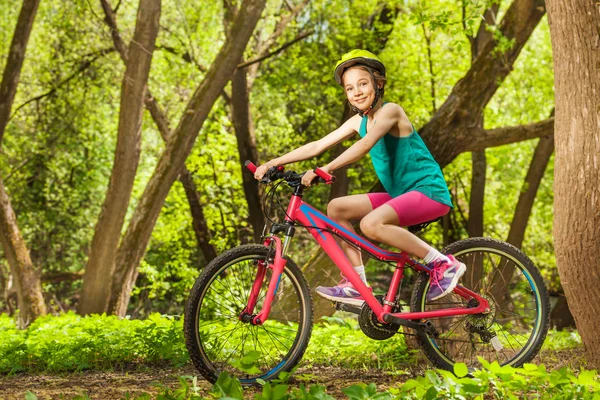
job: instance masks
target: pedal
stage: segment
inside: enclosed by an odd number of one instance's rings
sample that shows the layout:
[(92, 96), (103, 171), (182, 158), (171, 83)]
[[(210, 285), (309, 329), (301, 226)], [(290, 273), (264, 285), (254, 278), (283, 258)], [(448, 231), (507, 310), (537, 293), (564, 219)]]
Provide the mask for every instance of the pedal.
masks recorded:
[(335, 303), (335, 308), (337, 311), (341, 311), (348, 312), (359, 315), (361, 311), (361, 307), (344, 303), (336, 302)]

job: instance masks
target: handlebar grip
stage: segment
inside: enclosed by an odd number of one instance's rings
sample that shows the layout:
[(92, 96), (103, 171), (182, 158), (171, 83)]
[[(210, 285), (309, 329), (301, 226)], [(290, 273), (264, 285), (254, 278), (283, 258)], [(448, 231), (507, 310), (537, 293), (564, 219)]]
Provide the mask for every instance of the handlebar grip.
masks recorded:
[(253, 164), (250, 160), (246, 160), (244, 164), (246, 168), (247, 168), (253, 173), (255, 172), (257, 168), (255, 164)]
[(335, 176), (332, 175), (326, 172), (319, 168), (315, 168), (314, 170), (315, 174), (324, 180), (326, 184), (332, 184), (336, 180)]

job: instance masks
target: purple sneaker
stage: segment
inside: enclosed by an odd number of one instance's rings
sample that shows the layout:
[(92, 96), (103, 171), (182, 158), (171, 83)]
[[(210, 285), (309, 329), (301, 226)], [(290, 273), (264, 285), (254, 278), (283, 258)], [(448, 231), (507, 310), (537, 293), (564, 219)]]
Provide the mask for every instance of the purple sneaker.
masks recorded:
[(427, 264), (431, 268), (430, 275), (431, 278), (429, 290), (427, 294), (427, 301), (433, 301), (441, 298), (453, 291), (459, 280), (466, 271), (466, 265), (456, 260), (453, 255), (448, 255), (450, 262), (440, 260)]
[(364, 303), (364, 300), (360, 294), (345, 277), (337, 286), (331, 287), (324, 287), (320, 286), (316, 288), (316, 293), (325, 299), (337, 302), (355, 305), (360, 306)]

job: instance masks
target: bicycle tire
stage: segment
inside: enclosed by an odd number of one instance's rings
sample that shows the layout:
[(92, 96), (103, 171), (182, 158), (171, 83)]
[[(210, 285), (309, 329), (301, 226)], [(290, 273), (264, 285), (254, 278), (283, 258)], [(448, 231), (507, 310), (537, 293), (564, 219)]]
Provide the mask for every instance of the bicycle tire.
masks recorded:
[[(256, 275), (255, 270), (259, 260), (272, 259), (272, 250), (264, 245), (251, 244), (237, 247), (222, 254), (213, 260), (196, 280), (186, 303), (184, 317), (184, 332), (187, 348), (194, 365), (207, 380), (214, 383), (223, 370), (238, 378), (244, 386), (256, 384), (258, 379), (267, 381), (276, 377), (282, 372), (289, 371), (299, 362), (307, 347), (312, 329), (312, 299), (307, 281), (295, 263), (286, 257), (287, 262), (278, 284), (269, 319), (262, 325), (253, 325), (240, 320), (239, 315), (247, 304), (247, 297)], [(272, 269), (267, 268), (255, 313), (261, 310)], [(236, 362), (249, 362), (244, 358), (250, 354), (256, 358), (254, 366), (259, 370), (240, 369)], [(298, 310), (290, 311), (295, 304)], [(259, 358), (255, 355), (262, 352)]]
[[(521, 366), (535, 357), (543, 344), (549, 327), (549, 314), (550, 306), (548, 293), (541, 274), (530, 259), (519, 249), (505, 242), (489, 238), (470, 238), (453, 243), (441, 251), (446, 254), (452, 254), (467, 265), (467, 270), (461, 283), (485, 297), (490, 303), (491, 313), (485, 314), (429, 319), (439, 334), (437, 338), (424, 332), (418, 332), (417, 341), (427, 357), (435, 367), (451, 371), (455, 362), (464, 362), (470, 370), (482, 368), (476, 356), (481, 356), (489, 362), (497, 361), (501, 365)], [(421, 273), (415, 285), (411, 299), (411, 311), (416, 312), (445, 308), (441, 305), (461, 303), (465, 305), (464, 299), (452, 293), (441, 299), (428, 303), (426, 297), (430, 283), (429, 274)], [(469, 354), (469, 346), (474, 349), (480, 348)], [(534, 304), (535, 308), (529, 308), (527, 304)], [(508, 321), (512, 314), (515, 321)], [(530, 319), (532, 326), (526, 325)], [(514, 318), (523, 314), (520, 319)]]

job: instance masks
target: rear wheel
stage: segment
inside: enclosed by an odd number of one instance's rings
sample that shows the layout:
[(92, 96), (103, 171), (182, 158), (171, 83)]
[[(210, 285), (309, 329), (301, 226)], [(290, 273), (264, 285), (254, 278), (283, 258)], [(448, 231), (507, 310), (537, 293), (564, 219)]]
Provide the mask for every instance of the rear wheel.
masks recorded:
[[(452, 254), (468, 268), (462, 278), (461, 284), (483, 296), (490, 303), (490, 312), (486, 314), (466, 315), (429, 319), (435, 328), (435, 334), (418, 333), (418, 341), (429, 359), (436, 367), (451, 370), (455, 362), (465, 362), (469, 368), (481, 368), (478, 356), (490, 362), (496, 361), (501, 365), (519, 366), (531, 360), (539, 351), (546, 336), (549, 325), (549, 297), (541, 275), (530, 259), (517, 248), (507, 243), (488, 238), (471, 238), (453, 243), (442, 251), (446, 254)], [(479, 304), (473, 299), (470, 303), (454, 293), (432, 302), (425, 300), (430, 284), (429, 275), (423, 272), (415, 286), (411, 301), (412, 312), (430, 311), (454, 307), (475, 307)]]
[[(291, 370), (301, 358), (308, 344), (312, 328), (312, 301), (306, 280), (294, 262), (289, 258), (278, 284), (268, 320), (261, 325), (253, 325), (248, 318), (240, 318), (248, 303), (250, 291), (256, 278), (259, 264), (272, 265), (273, 250), (263, 245), (247, 245), (238, 247), (224, 253), (211, 262), (197, 280), (186, 303), (184, 327), (187, 348), (194, 365), (207, 380), (215, 382), (221, 372), (225, 371), (239, 379), (245, 385), (255, 384), (257, 379), (269, 380), (277, 377), (280, 372)], [(272, 268), (267, 268), (261, 283), (254, 315), (262, 310), (267, 288), (271, 278)]]

